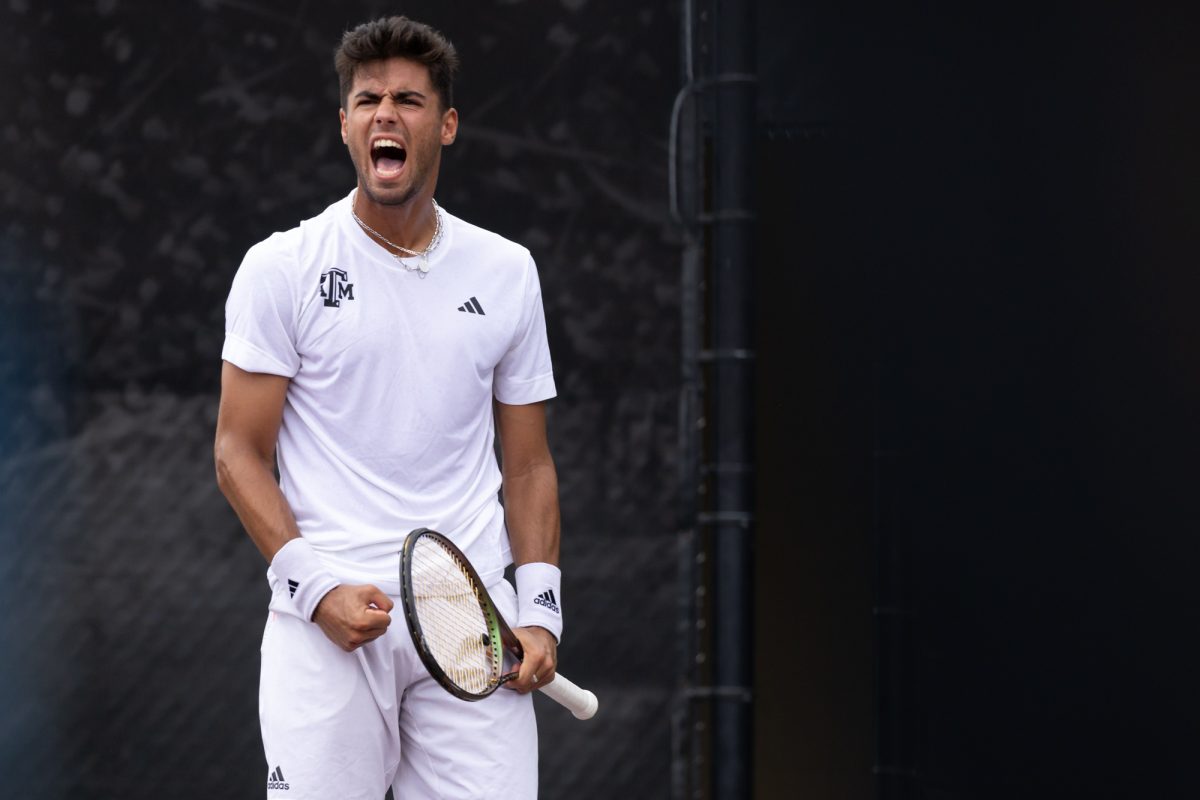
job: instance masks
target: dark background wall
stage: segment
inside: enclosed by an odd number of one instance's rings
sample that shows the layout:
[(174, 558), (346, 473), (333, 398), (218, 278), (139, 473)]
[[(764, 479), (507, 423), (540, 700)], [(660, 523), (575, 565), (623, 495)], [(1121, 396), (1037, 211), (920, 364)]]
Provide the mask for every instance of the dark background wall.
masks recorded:
[(1199, 791), (1190, 752), (1197, 742), (1195, 529), (1198, 430), (1197, 215), (1199, 210), (1198, 15), (1178, 4), (903, 4), (761, 3), (762, 135), (759, 342), (759, 788), (772, 797), (1062, 798), (1192, 797)]
[[(1197, 19), (1185, 11), (1062, 3), (985, 8), (956, 4), (864, 8), (766, 0), (759, 3), (758, 477), (756, 779), (759, 798), (1185, 797), (1197, 794), (1191, 763), (1200, 709), (1194, 684), (1196, 416), (1197, 110)], [(330, 51), (345, 26), (399, 10), (443, 28), (463, 52), (461, 139), (448, 151), (438, 200), (457, 214), (529, 245), (541, 269), (560, 392), (550, 423), (562, 481), (569, 627), (562, 667), (599, 692), (605, 711), (585, 727), (541, 701), (544, 797), (667, 797), (674, 665), (679, 239), (666, 214), (666, 134), (671, 101), (680, 84), (679, 4), (615, 0), (299, 3), (205, 0), (167, 5), (123, 0), (52, 4), (10, 0), (0, 10), (0, 272), (0, 787), (5, 797), (82, 798), (256, 796), (263, 774), (254, 689), (266, 591), (261, 561), (212, 483), (211, 455), (224, 295), (245, 248), (342, 197), (353, 179), (338, 136)]]

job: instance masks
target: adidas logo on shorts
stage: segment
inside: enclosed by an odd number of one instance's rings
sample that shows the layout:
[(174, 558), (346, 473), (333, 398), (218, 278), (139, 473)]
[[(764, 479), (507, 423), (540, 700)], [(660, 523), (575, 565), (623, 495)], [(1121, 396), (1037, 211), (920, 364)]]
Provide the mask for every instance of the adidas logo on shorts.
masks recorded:
[(281, 790), (285, 791), (290, 789), (290, 785), (285, 780), (281, 768), (277, 766), (268, 778), (267, 785), (267, 790)]
[(534, 598), (534, 603), (545, 607), (557, 614), (561, 613), (552, 589), (546, 591)]

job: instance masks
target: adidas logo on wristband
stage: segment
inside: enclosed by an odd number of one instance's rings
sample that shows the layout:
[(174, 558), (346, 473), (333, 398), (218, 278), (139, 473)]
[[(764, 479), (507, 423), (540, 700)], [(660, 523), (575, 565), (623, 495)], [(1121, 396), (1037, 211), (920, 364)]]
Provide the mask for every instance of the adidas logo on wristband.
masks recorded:
[(515, 574), (518, 602), (518, 626), (523, 627), (540, 627), (551, 633), (555, 639), (561, 642), (562, 635), (563, 617), (560, 583), (560, 569), (555, 565), (543, 562), (531, 562), (517, 566)]
[(557, 614), (561, 613), (554, 594), (553, 590), (548, 590), (534, 598), (534, 603), (543, 606)]

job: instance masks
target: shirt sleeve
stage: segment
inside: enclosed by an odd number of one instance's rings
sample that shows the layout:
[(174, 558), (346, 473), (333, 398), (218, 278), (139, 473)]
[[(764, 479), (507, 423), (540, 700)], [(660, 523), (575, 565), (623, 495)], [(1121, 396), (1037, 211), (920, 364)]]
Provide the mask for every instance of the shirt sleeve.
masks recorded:
[(294, 261), (289, 252), (274, 237), (251, 248), (236, 273), (226, 304), (225, 340), (222, 353), (223, 359), (246, 371), (294, 377), (299, 370), (300, 360), (296, 345), (295, 296), (288, 272)]
[(539, 279), (535, 263), (530, 256), (525, 273), (523, 306), (520, 320), (514, 333), (512, 344), (496, 367), (493, 392), (497, 400), (510, 405), (520, 405), (538, 402), (557, 396), (548, 341)]

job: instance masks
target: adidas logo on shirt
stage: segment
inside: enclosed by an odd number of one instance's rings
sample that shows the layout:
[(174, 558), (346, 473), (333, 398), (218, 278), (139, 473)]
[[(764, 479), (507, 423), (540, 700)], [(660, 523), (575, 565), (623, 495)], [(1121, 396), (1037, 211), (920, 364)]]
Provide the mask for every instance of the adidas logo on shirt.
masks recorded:
[(290, 785), (285, 780), (281, 769), (278, 765), (268, 777), (267, 786), (267, 790), (279, 790), (286, 791), (290, 789)]
[(294, 598), (296, 591), (299, 587), (299, 583), (292, 579), (288, 579), (288, 584), (290, 596)]
[(475, 314), (484, 315), (485, 313), (479, 301), (473, 296), (461, 306), (458, 307), (457, 311)]
[(543, 606), (557, 614), (561, 613), (552, 589), (546, 591), (534, 598), (534, 603)]

